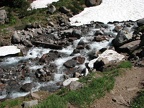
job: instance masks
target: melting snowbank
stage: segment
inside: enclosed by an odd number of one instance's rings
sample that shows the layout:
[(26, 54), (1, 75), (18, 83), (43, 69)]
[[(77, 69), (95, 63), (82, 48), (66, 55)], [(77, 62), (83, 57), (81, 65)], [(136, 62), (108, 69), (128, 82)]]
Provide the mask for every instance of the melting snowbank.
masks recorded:
[(56, 2), (60, 0), (37, 0), (32, 3), (31, 4), (31, 8), (33, 9), (42, 8), (46, 8), (48, 4), (51, 4), (52, 2)]
[(106, 23), (116, 21), (126, 21), (131, 20), (135, 21), (144, 17), (144, 0), (103, 0), (102, 4), (98, 6), (87, 8), (85, 8), (80, 14), (73, 16), (75, 17), (70, 18), (71, 24), (71, 25), (75, 25), (77, 26), (90, 23), (92, 21), (98, 21)]
[(0, 56), (5, 56), (9, 55), (16, 54), (20, 53), (20, 49), (17, 48), (17, 46), (2, 46), (4, 47), (0, 47)]

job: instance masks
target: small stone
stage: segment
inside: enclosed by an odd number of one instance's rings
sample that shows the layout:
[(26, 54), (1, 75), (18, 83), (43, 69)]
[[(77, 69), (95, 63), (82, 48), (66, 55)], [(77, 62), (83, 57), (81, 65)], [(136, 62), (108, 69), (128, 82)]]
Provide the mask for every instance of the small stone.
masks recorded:
[(35, 107), (33, 106), (38, 105), (38, 100), (32, 100), (30, 101), (24, 101), (22, 106), (25, 108)]

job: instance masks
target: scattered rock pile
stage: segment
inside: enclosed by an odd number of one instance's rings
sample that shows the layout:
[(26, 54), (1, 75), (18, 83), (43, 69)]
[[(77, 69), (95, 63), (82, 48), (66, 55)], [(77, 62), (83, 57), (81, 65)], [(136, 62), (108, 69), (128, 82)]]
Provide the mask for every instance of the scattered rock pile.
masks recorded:
[[(143, 19), (136, 22), (131, 21), (123, 22), (115, 22), (107, 24), (104, 24), (100, 22), (94, 22), (90, 24), (78, 27), (58, 28), (44, 28), (39, 25), (35, 26), (29, 25), (23, 30), (15, 31), (12, 37), (12, 43), (20, 48), (22, 48), (21, 51), (29, 51), (27, 52), (23, 52), (24, 56), (11, 58), (7, 57), (2, 58), (0, 64), (0, 84), (3, 86), (0, 86), (0, 94), (5, 95), (9, 97), (8, 93), (19, 92), (26, 92), (26, 93), (38, 88), (39, 89), (49, 90), (51, 91), (57, 89), (62, 86), (67, 86), (71, 83), (70, 88), (74, 90), (83, 86), (76, 82), (81, 76), (86, 76), (90, 72), (95, 70), (98, 71), (103, 71), (105, 68), (110, 67), (126, 59), (131, 60), (135, 65), (139, 66), (143, 66), (144, 48), (143, 50), (144, 40), (143, 36), (144, 34), (144, 29), (142, 29), (143, 25)], [(49, 82), (52, 81), (53, 83), (49, 85), (45, 84), (45, 82)]]

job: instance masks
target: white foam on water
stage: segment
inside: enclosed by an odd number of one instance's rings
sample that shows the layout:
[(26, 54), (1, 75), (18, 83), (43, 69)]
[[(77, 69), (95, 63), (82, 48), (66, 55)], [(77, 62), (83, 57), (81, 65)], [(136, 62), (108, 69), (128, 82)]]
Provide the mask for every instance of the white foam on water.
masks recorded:
[(34, 70), (40, 69), (44, 67), (44, 65), (32, 65), (34, 66), (30, 66), (29, 69)]
[(41, 48), (35, 47), (37, 48), (33, 48), (29, 50), (26, 56), (18, 57), (10, 57), (4, 60), (5, 61), (1, 64), (10, 64), (17, 63), (22, 60), (26, 60), (30, 58), (34, 58), (39, 57), (40, 58), (43, 54), (50, 53), (48, 52), (52, 49), (47, 49)]
[(30, 77), (26, 77), (23, 83), (24, 84), (33, 82), (32, 81)]
[(0, 100), (6, 98), (7, 95), (2, 95), (1, 97), (0, 95)]
[(73, 48), (71, 44), (70, 46), (67, 47), (62, 49), (63, 50), (58, 50), (58, 52), (64, 53), (69, 55), (73, 52)]
[(80, 26), (78, 25), (88, 24), (92, 21), (97, 21), (106, 23), (116, 21), (126, 21), (131, 20), (135, 21), (144, 17), (144, 0), (103, 0), (103, 2), (98, 6), (97, 6), (86, 8), (80, 14), (73, 16), (70, 20), (71, 25)]
[(105, 41), (101, 42), (94, 42), (90, 44), (91, 49), (95, 49), (98, 50), (104, 48), (105, 48), (109, 45), (109, 41)]
[(30, 92), (13, 92), (12, 94), (11, 92), (10, 98), (14, 98), (21, 97), (28, 95)]
[(74, 57), (72, 56), (68, 57), (65, 57), (56, 59), (53, 63), (55, 63), (58, 67), (63, 65), (66, 61), (72, 59)]
[(55, 74), (54, 77), (54, 81), (58, 82), (63, 80), (63, 74)]
[(46, 8), (48, 4), (51, 4), (52, 2), (56, 2), (60, 0), (36, 0), (32, 3), (31, 4), (31, 8), (34, 9), (42, 8)]
[(40, 48), (36, 47), (37, 48), (33, 48), (29, 50), (26, 56), (28, 58), (34, 58), (39, 57), (39, 58), (44, 54), (49, 53), (49, 52), (51, 49)]

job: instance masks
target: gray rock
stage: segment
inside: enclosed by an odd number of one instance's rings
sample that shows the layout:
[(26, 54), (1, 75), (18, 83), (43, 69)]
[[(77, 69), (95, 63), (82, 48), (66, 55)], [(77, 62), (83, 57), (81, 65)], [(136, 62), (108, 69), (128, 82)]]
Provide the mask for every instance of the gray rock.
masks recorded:
[(40, 96), (36, 93), (32, 93), (31, 91), (30, 95), (31, 97), (36, 99), (40, 99)]
[(32, 100), (30, 101), (24, 101), (23, 103), (23, 107), (25, 108), (29, 108), (34, 106), (38, 104), (38, 100)]
[(41, 28), (37, 29), (36, 30), (37, 34), (41, 35), (42, 33), (42, 32)]
[(85, 0), (85, 5), (88, 7), (100, 5), (102, 2), (102, 0)]
[(20, 43), (21, 40), (17, 32), (15, 31), (13, 35), (12, 36), (12, 41), (11, 39), (12, 43)]
[(144, 24), (144, 17), (143, 19), (139, 19), (137, 22), (138, 27), (139, 26), (143, 26)]
[(7, 19), (7, 14), (5, 10), (0, 10), (0, 24), (5, 24), (5, 23)]
[(24, 84), (20, 89), (22, 90), (20, 91), (27, 92), (31, 91), (32, 87), (32, 83), (28, 83)]
[(132, 33), (124, 31), (119, 31), (116, 37), (112, 42), (115, 47), (118, 47), (122, 45), (131, 39), (132, 39), (133, 35)]
[(78, 29), (74, 29), (72, 32), (73, 37), (75, 37), (80, 38), (82, 34), (81, 30)]
[(66, 14), (70, 13), (70, 10), (68, 9), (64, 6), (63, 6), (59, 8), (59, 11), (62, 13)]
[(49, 7), (48, 5), (48, 11), (51, 15), (52, 14), (56, 11), (56, 7), (54, 5), (50, 5)]
[(64, 63), (64, 65), (65, 67), (70, 68), (75, 67), (77, 63), (77, 61), (72, 59), (67, 61)]
[(72, 90), (76, 90), (82, 88), (83, 84), (77, 81), (72, 81), (69, 86), (69, 89)]
[(94, 41), (99, 42), (106, 40), (107, 40), (107, 37), (103, 35), (99, 35), (94, 37)]
[(30, 41), (25, 39), (25, 40), (22, 41), (23, 44), (28, 47), (32, 47), (33, 46), (31, 42)]

